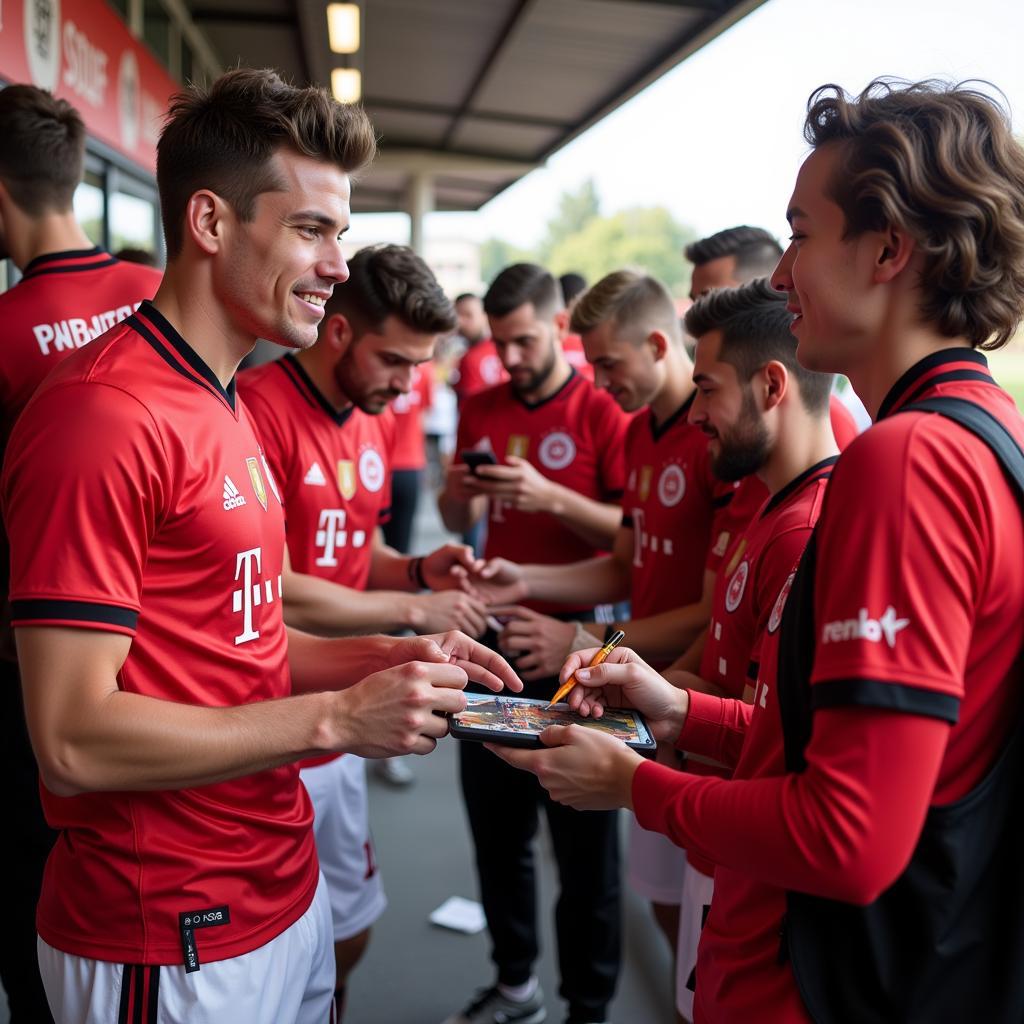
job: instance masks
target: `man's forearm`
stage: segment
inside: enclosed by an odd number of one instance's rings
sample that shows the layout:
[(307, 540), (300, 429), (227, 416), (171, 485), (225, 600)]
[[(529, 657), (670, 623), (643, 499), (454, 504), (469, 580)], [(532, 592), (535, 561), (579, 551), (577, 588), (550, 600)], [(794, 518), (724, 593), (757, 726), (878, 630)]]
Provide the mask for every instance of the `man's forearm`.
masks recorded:
[(378, 541), (373, 553), (368, 586), (368, 590), (378, 590), (415, 592), (421, 589), (416, 577), (410, 574), (410, 567), (415, 568), (413, 559)]
[(285, 622), (290, 627), (321, 636), (337, 636), (384, 631), (389, 632), (412, 627), (415, 617), (412, 607), (415, 595), (402, 593), (362, 592), (313, 576), (297, 573), (286, 574), (283, 587), (283, 603)]
[(620, 624), (627, 634), (626, 643), (646, 661), (656, 664), (675, 661), (706, 627), (710, 616), (710, 607), (704, 600), (642, 619), (636, 619)]
[(580, 537), (594, 546), (607, 549), (611, 547), (622, 520), (621, 505), (604, 503), (584, 496), (559, 484), (552, 484), (552, 498), (548, 510)]
[(446, 528), (455, 533), (462, 534), (471, 529), (484, 514), (487, 506), (487, 498), (483, 496), (475, 496), (468, 502), (459, 500), (451, 496), (446, 490), (442, 490), (438, 497), (438, 507), (443, 522)]
[(355, 684), (367, 676), (386, 668), (390, 663), (388, 655), (395, 642), (395, 638), (381, 635), (339, 638), (325, 638), (288, 628), (288, 658), (293, 693), (299, 694), (327, 690), (342, 689)]
[(609, 603), (628, 598), (630, 590), (630, 568), (621, 564), (615, 556), (593, 558), (570, 564), (553, 566), (532, 564), (523, 566), (524, 576), (529, 588), (529, 598), (533, 600), (568, 603), (586, 602), (594, 604)]

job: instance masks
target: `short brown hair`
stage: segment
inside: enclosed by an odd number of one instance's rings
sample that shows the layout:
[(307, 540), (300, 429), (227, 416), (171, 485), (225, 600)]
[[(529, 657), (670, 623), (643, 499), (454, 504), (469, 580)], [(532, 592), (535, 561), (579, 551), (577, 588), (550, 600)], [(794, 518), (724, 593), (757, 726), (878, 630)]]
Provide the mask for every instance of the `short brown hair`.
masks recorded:
[(854, 99), (836, 85), (824, 85), (810, 95), (804, 133), (812, 147), (838, 142), (843, 148), (829, 191), (845, 215), (847, 237), (896, 225), (908, 230), (925, 256), (921, 279), (921, 314), (945, 336), (967, 338), (976, 348), (997, 349), (1010, 339), (1024, 315), (1024, 151), (1012, 136), (1008, 116), (989, 96), (966, 85), (927, 80), (913, 84), (877, 79)]
[(741, 286), (715, 289), (697, 299), (685, 314), (686, 329), (697, 340), (712, 331), (719, 331), (722, 337), (717, 359), (733, 366), (741, 383), (745, 384), (770, 361), (779, 361), (798, 382), (801, 401), (807, 411), (820, 416), (828, 411), (833, 375), (805, 369), (796, 358), (797, 342), (790, 329), (793, 318), (786, 308), (787, 296), (772, 288), (767, 278), (758, 278)]
[(195, 86), (172, 97), (168, 116), (157, 147), (157, 177), (168, 258), (179, 255), (183, 242), (183, 216), (190, 197), (199, 189), (209, 189), (225, 199), (244, 222), (253, 218), (257, 195), (281, 188), (270, 162), (280, 148), (335, 164), (351, 175), (369, 163), (376, 153), (376, 140), (371, 123), (361, 107), (338, 104), (323, 88), (295, 88), (269, 69), (236, 69), (219, 77), (208, 90)]
[(379, 245), (361, 249), (348, 262), (350, 274), (348, 281), (335, 287), (325, 311), (325, 317), (339, 313), (344, 315), (351, 325), (356, 339), (369, 331), (379, 332), (388, 316), (394, 316), (412, 330), (426, 334), (442, 334), (454, 330), (457, 321), (454, 308), (425, 262), (408, 247), (395, 245)]
[(83, 177), (86, 132), (84, 124), (77, 110), (66, 101), (57, 99), (50, 92), (28, 85), (13, 85), (0, 90), (0, 138), (4, 139), (0, 152), (0, 177), (16, 205), (29, 216), (38, 216), (49, 211), (64, 213), (72, 209), (74, 192)]
[(613, 322), (617, 331), (636, 328), (637, 335), (633, 340), (639, 344), (651, 329), (658, 329), (675, 341), (682, 341), (682, 334), (674, 303), (665, 287), (651, 276), (628, 270), (620, 270), (608, 274), (583, 294), (574, 307), (571, 319), (571, 331), (582, 335), (609, 321)]
[(748, 280), (758, 276), (769, 276), (781, 258), (783, 251), (777, 240), (765, 229), (744, 225), (721, 230), (712, 235), (688, 244), (684, 249), (684, 256), (697, 268), (714, 260), (728, 256), (735, 257), (735, 279)]
[(553, 317), (555, 313), (564, 308), (564, 301), (559, 283), (545, 268), (533, 263), (517, 263), (504, 268), (492, 282), (483, 299), (485, 313), (491, 317), (502, 318), (527, 303), (532, 303), (539, 318)]

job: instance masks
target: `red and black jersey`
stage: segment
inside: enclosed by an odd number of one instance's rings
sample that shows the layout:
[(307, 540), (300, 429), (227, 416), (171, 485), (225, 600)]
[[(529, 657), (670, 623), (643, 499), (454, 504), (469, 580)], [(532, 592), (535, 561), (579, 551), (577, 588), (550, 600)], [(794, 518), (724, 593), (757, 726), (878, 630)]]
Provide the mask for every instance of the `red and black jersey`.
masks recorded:
[(390, 406), (395, 422), (395, 438), (391, 464), (392, 470), (416, 470), (424, 468), (426, 464), (425, 435), (423, 417), (433, 403), (434, 371), (432, 361), (414, 367), (411, 391), (394, 399)]
[(629, 423), (625, 446), (628, 477), (623, 499), (623, 526), (632, 529), (634, 544), (631, 585), (632, 617), (644, 618), (701, 600), (705, 569), (715, 570), (719, 558), (710, 550), (716, 518), (733, 499), (733, 488), (718, 481), (712, 473), (707, 434), (686, 419), (693, 401), (693, 395), (665, 422), (657, 424), (649, 407), (636, 415)]
[(783, 584), (802, 553), (819, 515), (826, 488), (836, 456), (811, 467), (770, 498), (750, 523), (731, 552), (728, 564), (717, 577), (708, 632), (699, 674), (701, 678), (714, 684), (729, 697), (751, 700), (760, 664), (760, 647), (772, 608)]
[[(246, 408), (154, 307), (145, 302), (137, 313), (61, 364), (37, 391), (12, 433), (3, 478), (4, 513), (12, 544), (11, 597), (15, 627), (53, 626), (112, 631), (133, 638), (116, 683), (124, 691), (177, 703), (221, 708), (288, 696), (291, 691), (281, 600), (284, 522), (279, 493)], [(64, 798), (42, 789), (47, 820), (62, 834), (48, 861), (37, 920), (39, 935), (59, 950), (88, 958), (146, 964), (181, 964), (184, 955), (178, 915), (226, 907), (225, 922), (197, 935), (201, 958), (215, 960), (237, 956), (268, 942), (303, 914), (316, 891), (318, 868), (311, 827), (312, 809), (294, 764), (195, 789), (90, 793)]]
[(508, 375), (498, 355), (493, 339), (487, 338), (470, 346), (459, 361), (452, 384), (460, 407), (469, 397), (508, 381)]
[[(533, 405), (522, 400), (508, 383), (476, 395), (465, 403), (459, 422), (457, 452), (472, 449), (492, 451), (501, 463), (510, 454), (527, 460), (544, 476), (586, 497), (607, 503), (621, 499), (625, 482), (624, 441), (629, 419), (608, 394), (595, 388), (572, 370), (568, 380), (555, 394)], [(599, 551), (550, 513), (524, 513), (501, 501), (490, 502), (486, 557), (503, 557), (519, 563), (564, 564), (587, 559)], [(530, 606), (546, 611), (558, 606), (535, 602)]]
[(581, 337), (577, 334), (569, 333), (562, 338), (561, 343), (566, 361), (583, 376), (592, 383), (594, 379), (594, 369), (587, 360)]
[(285, 509), (287, 541), (291, 565), (296, 572), (318, 576), (351, 588), (365, 590), (370, 576), (376, 528), (389, 519), (391, 499), (391, 455), (395, 433), (394, 417), (389, 410), (374, 416), (351, 406), (340, 412), (319, 391), (297, 358), (290, 355), (239, 374), (239, 389), (256, 423), (257, 431), (279, 483)]
[(834, 436), (837, 446), (841, 453), (859, 435), (860, 431), (853, 415), (837, 394), (831, 394), (830, 399), (830, 419)]
[[(716, 862), (715, 898), (702, 934), (697, 974), (697, 1020), (709, 1021), (760, 1019), (787, 1022), (808, 1020), (790, 965), (779, 963), (779, 935), (788, 889), (827, 894), (823, 880), (834, 877), (835, 852), (851, 847), (863, 823), (878, 821), (874, 801), (894, 783), (893, 751), (914, 750), (921, 764), (938, 764), (928, 803), (946, 805), (970, 791), (989, 770), (1020, 715), (1019, 653), (1024, 643), (1024, 531), (1015, 495), (987, 444), (945, 417), (896, 411), (915, 401), (936, 396), (960, 397), (984, 407), (1023, 445), (1024, 423), (1010, 396), (995, 386), (983, 355), (964, 348), (933, 353), (906, 372), (880, 407), (877, 423), (850, 444), (835, 468), (818, 524), (814, 611), (817, 628), (811, 691), (814, 722), (803, 775), (787, 774), (777, 696), (778, 628), (794, 574), (787, 577), (769, 617), (753, 707), (694, 693), (680, 745), (735, 764), (734, 781), (664, 774), (657, 764), (638, 768), (633, 795), (639, 819)], [(926, 807), (890, 808), (883, 839), (899, 848), (917, 841)], [(834, 809), (794, 841), (809, 804)], [(813, 777), (814, 793), (803, 791), (807, 777)]]

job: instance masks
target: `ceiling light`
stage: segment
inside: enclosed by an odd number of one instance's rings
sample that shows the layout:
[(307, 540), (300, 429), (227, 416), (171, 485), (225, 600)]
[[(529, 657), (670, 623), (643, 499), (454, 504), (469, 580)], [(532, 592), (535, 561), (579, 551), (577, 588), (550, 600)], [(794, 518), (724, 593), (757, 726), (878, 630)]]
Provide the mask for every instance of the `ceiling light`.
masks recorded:
[(358, 5), (354, 3), (330, 3), (327, 7), (327, 14), (329, 45), (332, 52), (343, 54), (349, 54), (357, 52), (360, 46), (360, 14)]
[(339, 103), (353, 103), (358, 102), (361, 96), (361, 75), (359, 70), (348, 68), (337, 68), (332, 70), (331, 77), (332, 94)]

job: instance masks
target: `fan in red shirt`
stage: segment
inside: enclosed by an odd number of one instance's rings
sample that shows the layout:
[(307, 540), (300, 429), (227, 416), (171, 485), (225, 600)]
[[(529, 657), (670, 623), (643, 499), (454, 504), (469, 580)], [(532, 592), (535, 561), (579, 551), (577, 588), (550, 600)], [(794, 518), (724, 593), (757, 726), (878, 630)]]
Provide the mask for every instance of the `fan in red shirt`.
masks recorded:
[(451, 382), (460, 408), (467, 399), (476, 394), (506, 381), (508, 377), (493, 341), (489, 336), (487, 320), (481, 298), (471, 293), (463, 293), (456, 298), (454, 304), (458, 322), (458, 334), (465, 339), (467, 346), (452, 375)]
[(431, 750), (447, 725), (436, 713), (463, 707), (466, 677), (519, 684), (497, 656), (457, 633), (437, 638), (328, 640), (285, 630), (281, 609), (285, 527), (280, 495), (249, 415), (235, 394), (234, 372), (260, 336), (297, 350), (311, 346), (333, 285), (347, 278), (340, 237), (349, 222), (350, 174), (367, 163), (375, 150), (374, 131), (362, 110), (334, 103), (323, 90), (288, 87), (274, 72), (240, 69), (175, 97), (158, 145), (158, 177), (169, 265), (153, 302), (62, 363), (34, 395), (11, 435), (1, 488), (12, 553), (11, 596), (28, 724), (39, 760), (47, 818), (62, 834), (47, 864), (38, 916), (40, 969), (56, 1018), (71, 1021), (107, 1017), (113, 1004), (127, 1017), (181, 1019), (225, 1002), (244, 1020), (327, 1019), (334, 998), (330, 924), (311, 831), (312, 810), (294, 763), (302, 757), (345, 750), (366, 755)]
[[(568, 365), (558, 342), (567, 325), (557, 281), (539, 265), (519, 264), (504, 269), (484, 298), (491, 330), (511, 380), (466, 401), (459, 424), (457, 461), (449, 470), (439, 505), (447, 527), (462, 532), (489, 511), (486, 555), (521, 561), (564, 564), (589, 558), (610, 546), (622, 516), (617, 504), (626, 482), (622, 447), (628, 420), (609, 395), (595, 388)], [(455, 1021), (500, 1013), (539, 1014), (543, 1008), (532, 967), (538, 953), (531, 840), (539, 807), (546, 813), (560, 862), (562, 894), (557, 924), (563, 992), (574, 1020), (602, 1020), (613, 993), (620, 960), (618, 841), (615, 815), (582, 816), (551, 804), (533, 780), (509, 769), (479, 744), (460, 743), (461, 781), (476, 850), (476, 861), (498, 975), (496, 986), (485, 989)], [(592, 618), (594, 601), (582, 596), (565, 610), (574, 618)], [(550, 698), (554, 685), (550, 679), (527, 682), (526, 693)], [(471, 469), (464, 460), (471, 453), (486, 453), (498, 464)], [(590, 854), (582, 863), (569, 851), (587, 848)]]
[[(395, 403), (409, 397), (438, 340), (455, 326), (454, 310), (425, 263), (405, 246), (377, 246), (361, 249), (349, 263), (349, 280), (335, 290), (325, 308), (316, 346), (240, 374), (239, 389), (256, 422), (283, 499), (290, 567), (284, 575), (284, 616), (286, 624), (320, 635), (410, 629), (422, 632), (461, 627), (479, 636), (485, 629), (485, 609), (478, 601), (460, 592), (419, 595), (421, 585), (455, 588), (461, 580), (448, 571), (462, 559), (474, 565), (468, 550), (447, 544), (427, 557), (411, 559), (380, 543), (379, 528), (389, 515), (396, 428)], [(301, 778), (312, 799), (319, 861), (330, 892), (335, 945), (337, 1003), (341, 1007), (347, 979), (367, 946), (370, 927), (386, 907), (368, 824), (364, 762), (359, 758), (329, 756), (303, 761)]]
[[(8, 257), (24, 276), (16, 285), (0, 295), (0, 462), (15, 422), (42, 379), (66, 357), (127, 316), (156, 291), (161, 276), (157, 271), (117, 260), (92, 244), (74, 217), (73, 196), (84, 170), (85, 128), (79, 113), (68, 103), (32, 86), (12, 85), (0, 92), (0, 136), (5, 140), (0, 155), (0, 259)], [(0, 975), (13, 1019), (43, 1022), (52, 1019), (40, 978), (36, 950), (35, 912), (45, 862), (56, 835), (46, 824), (39, 801), (36, 763), (26, 733), (7, 597), (9, 562), (6, 533), (0, 530), (0, 673), (3, 774), (8, 783), (7, 824), (18, 841), (9, 845), (6, 861), (8, 892), (4, 928), (0, 937)]]
[[(876, 421), (837, 463), (819, 522), (799, 568), (781, 589), (769, 622), (753, 706), (667, 688), (636, 663), (594, 671), (587, 682), (624, 683), (620, 696), (647, 711), (662, 735), (736, 766), (732, 780), (666, 775), (658, 765), (639, 765), (631, 752), (581, 741), (575, 730), (548, 737), (567, 746), (529, 759), (556, 796), (575, 806), (635, 806), (641, 819), (716, 863), (716, 895), (702, 938), (697, 975), (697, 1020), (1019, 1020), (1024, 1010), (1019, 974), (1021, 770), (1016, 759), (1024, 620), (1024, 527), (1019, 500), (995, 452), (1001, 448), (1011, 460), (1024, 444), (1024, 423), (1010, 396), (997, 387), (977, 346), (997, 347), (1011, 338), (1024, 315), (1024, 157), (1003, 111), (987, 96), (958, 85), (875, 82), (856, 98), (828, 85), (812, 95), (804, 132), (814, 148), (800, 170), (788, 212), (794, 236), (772, 282), (787, 293), (801, 363), (846, 373)], [(912, 411), (917, 402), (957, 399), (993, 432), (993, 444), (944, 413)], [(587, 778), (570, 778), (583, 763), (594, 765)]]

